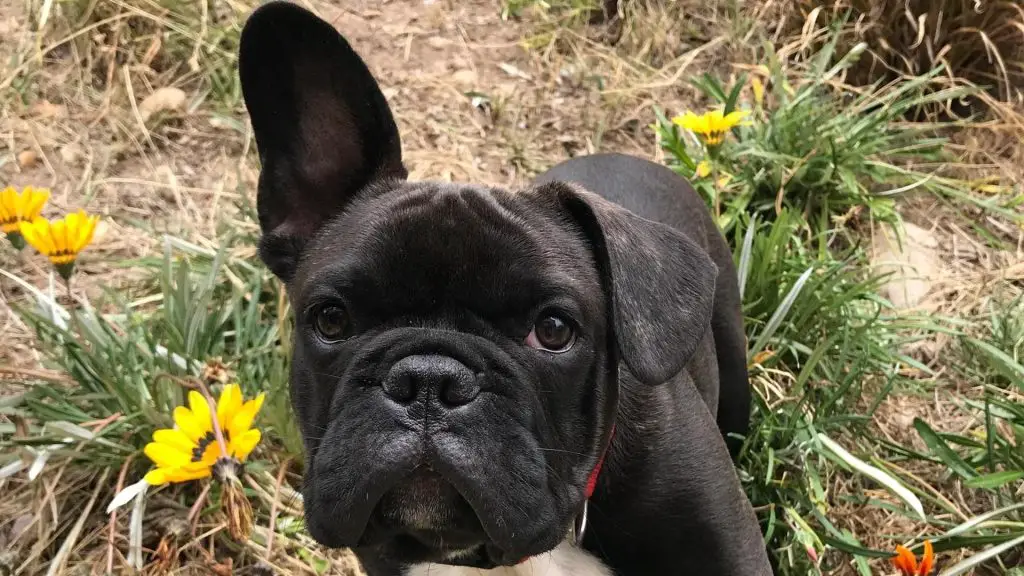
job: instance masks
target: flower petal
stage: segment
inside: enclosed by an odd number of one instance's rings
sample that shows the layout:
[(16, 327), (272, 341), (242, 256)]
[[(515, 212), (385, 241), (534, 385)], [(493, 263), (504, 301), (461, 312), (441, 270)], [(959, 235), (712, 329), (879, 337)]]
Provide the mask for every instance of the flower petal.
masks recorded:
[(710, 174), (711, 170), (711, 164), (707, 160), (703, 160), (696, 166), (695, 174), (698, 178), (702, 178), (706, 177)]
[(166, 468), (151, 470), (144, 478), (147, 483), (155, 486), (167, 483), (178, 483), (208, 477), (212, 474), (209, 467), (195, 468), (181, 467), (175, 468)]
[(191, 457), (189, 453), (178, 450), (168, 445), (155, 442), (151, 442), (146, 445), (143, 452), (159, 467), (163, 468), (178, 467), (190, 462)]
[(699, 131), (703, 123), (703, 117), (698, 116), (691, 111), (687, 111), (683, 116), (678, 116), (672, 119), (673, 123), (684, 128), (695, 132)]
[(924, 551), (918, 571), (918, 576), (929, 576), (933, 570), (934, 564), (934, 550), (930, 540), (925, 540), (924, 545)]
[(197, 391), (193, 390), (188, 393), (189, 405), (195, 422), (202, 430), (204, 434), (212, 430), (212, 416), (210, 404), (204, 395)]
[(230, 440), (243, 434), (250, 428), (255, 416), (261, 408), (265, 398), (265, 393), (260, 393), (255, 399), (244, 403), (229, 425)]
[(78, 214), (78, 223), (74, 235), (72, 248), (75, 253), (79, 253), (91, 243), (98, 220), (98, 216), (91, 216), (80, 210)]
[(67, 233), (67, 221), (62, 219), (60, 220), (54, 220), (50, 225), (49, 235), (52, 243), (52, 252), (64, 252), (68, 250)]
[(38, 218), (29, 223), (23, 222), (19, 225), (19, 229), (25, 241), (38, 251), (47, 256), (53, 252), (53, 244), (50, 235), (50, 225), (49, 221), (43, 218)]
[(916, 558), (912, 552), (901, 544), (896, 547), (896, 555), (892, 560), (894, 566), (906, 576), (916, 576), (917, 566)]
[(204, 437), (207, 431), (194, 417), (192, 413), (189, 409), (182, 406), (177, 406), (173, 412), (173, 418), (176, 424), (193, 442), (198, 443), (199, 440)]
[(230, 443), (230, 449), (231, 455), (242, 461), (244, 461), (258, 444), (261, 439), (261, 433), (259, 429), (251, 429), (233, 439)]
[(22, 208), (20, 215), (21, 219), (32, 220), (38, 217), (50, 196), (50, 191), (46, 189), (34, 190), (34, 193)]
[(228, 384), (223, 389), (217, 403), (217, 409), (218, 421), (222, 429), (227, 430), (230, 424), (243, 405), (241, 391), (238, 384)]
[(187, 434), (180, 429), (162, 429), (154, 432), (153, 437), (154, 442), (170, 446), (184, 453), (189, 453), (198, 446)]
[(199, 479), (209, 477), (212, 475), (212, 469), (209, 465), (201, 468), (183, 468), (176, 471), (176, 476), (173, 482), (181, 482)]
[(151, 470), (145, 475), (144, 480), (147, 483), (152, 486), (159, 486), (168, 482), (168, 469), (163, 469), (158, 468)]

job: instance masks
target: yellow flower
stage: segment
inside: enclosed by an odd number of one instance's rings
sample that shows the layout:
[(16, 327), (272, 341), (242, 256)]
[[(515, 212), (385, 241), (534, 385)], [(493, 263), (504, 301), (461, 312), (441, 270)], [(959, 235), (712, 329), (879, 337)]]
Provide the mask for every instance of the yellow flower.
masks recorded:
[(48, 258), (65, 280), (69, 278), (77, 256), (92, 240), (100, 216), (88, 215), (83, 209), (67, 215), (63, 219), (51, 220), (36, 218), (30, 222), (21, 222), (19, 228), (21, 234), (27, 242)]
[(0, 231), (5, 233), (14, 246), (19, 250), (24, 247), (25, 243), (19, 227), (22, 222), (30, 222), (38, 218), (50, 195), (49, 190), (26, 187), (19, 193), (12, 186), (0, 191)]
[(764, 85), (759, 78), (753, 77), (751, 80), (751, 87), (756, 105), (760, 108), (763, 104), (764, 100), (765, 89)]
[(711, 172), (712, 167), (709, 161), (703, 159), (696, 167), (695, 171), (695, 175), (699, 178), (703, 178), (708, 176)]
[(750, 124), (743, 119), (750, 113), (746, 111), (735, 111), (725, 115), (722, 110), (713, 110), (701, 115), (697, 115), (689, 111), (685, 115), (673, 118), (675, 124), (689, 130), (700, 137), (709, 148), (717, 147), (722, 143), (727, 132), (737, 126)]
[[(244, 462), (261, 439), (261, 430), (252, 427), (252, 423), (263, 403), (265, 395), (261, 393), (255, 399), (244, 402), (238, 384), (225, 385), (213, 413), (209, 401), (199, 392), (191, 390), (188, 397), (189, 407), (179, 406), (174, 411), (173, 416), (176, 426), (171, 429), (162, 429), (154, 432), (152, 442), (146, 445), (144, 452), (157, 467), (145, 475), (145, 481), (152, 486), (210, 477), (216, 465), (226, 458), (230, 461)], [(220, 443), (214, 430), (214, 416), (221, 431), (225, 445)]]

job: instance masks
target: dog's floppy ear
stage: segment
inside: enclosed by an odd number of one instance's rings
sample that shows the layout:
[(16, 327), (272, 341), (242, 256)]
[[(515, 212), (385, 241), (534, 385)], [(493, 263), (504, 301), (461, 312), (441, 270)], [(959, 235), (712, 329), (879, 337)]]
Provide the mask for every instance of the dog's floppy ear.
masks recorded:
[(536, 192), (541, 195), (553, 194), (562, 206), (581, 227), (594, 252), (606, 292), (609, 296), (615, 338), (620, 356), (635, 376), (647, 384), (664, 383), (682, 370), (696, 350), (710, 325), (718, 269), (706, 251), (684, 234), (668, 226), (645, 219), (575, 185), (562, 182), (550, 182), (539, 187)]
[(263, 236), (260, 243), (260, 255), (275, 274), (286, 280), (290, 279), (306, 241), (328, 220), (337, 215), (358, 192), (379, 179), (406, 179), (407, 173), (402, 164), (399, 135), (388, 104), (363, 60), (332, 26), (298, 5), (275, 1), (257, 8), (247, 21), (240, 40), (239, 70), (244, 99), (251, 118), (262, 166), (258, 196), (258, 214)]

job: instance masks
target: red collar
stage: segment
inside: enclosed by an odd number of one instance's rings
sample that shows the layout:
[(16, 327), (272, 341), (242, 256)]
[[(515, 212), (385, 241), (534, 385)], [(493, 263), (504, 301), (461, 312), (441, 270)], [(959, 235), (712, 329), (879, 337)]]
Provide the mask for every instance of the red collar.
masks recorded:
[(596, 485), (606, 457), (615, 433), (615, 426), (614, 421), (609, 435), (608, 442), (605, 446), (599, 458), (588, 479), (585, 489), (585, 499), (589, 501), (596, 489)]

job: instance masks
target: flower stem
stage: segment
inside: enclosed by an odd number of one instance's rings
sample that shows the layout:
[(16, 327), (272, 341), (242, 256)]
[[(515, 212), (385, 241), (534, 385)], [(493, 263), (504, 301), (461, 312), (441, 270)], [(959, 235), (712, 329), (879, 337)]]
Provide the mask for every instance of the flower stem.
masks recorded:
[(716, 222), (717, 223), (721, 216), (721, 191), (719, 187), (719, 170), (717, 161), (711, 161), (712, 171), (712, 188), (714, 191), (714, 207)]
[(201, 380), (197, 382), (200, 390), (206, 399), (210, 409), (211, 415), (212, 427), (221, 453), (221, 457), (228, 458), (227, 447), (217, 414), (217, 405), (211, 394), (205, 384)]

